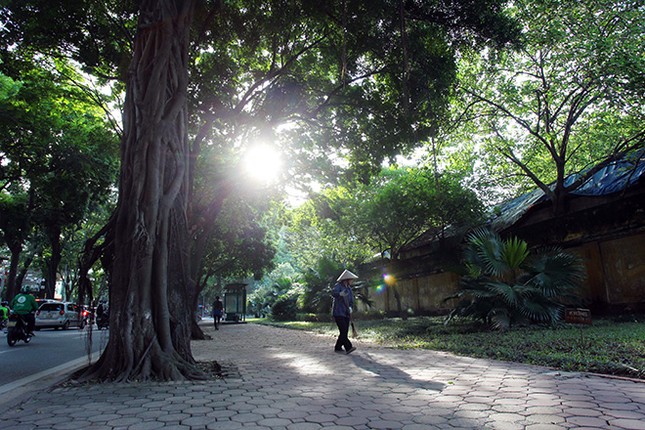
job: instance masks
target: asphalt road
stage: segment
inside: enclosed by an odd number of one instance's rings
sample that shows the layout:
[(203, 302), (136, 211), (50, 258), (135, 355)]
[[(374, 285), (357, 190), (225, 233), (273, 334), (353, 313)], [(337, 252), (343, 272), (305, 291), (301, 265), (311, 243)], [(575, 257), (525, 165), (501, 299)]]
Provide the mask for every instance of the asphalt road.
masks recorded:
[[(6, 333), (0, 334), (0, 394), (3, 387), (39, 373), (50, 370), (82, 358), (88, 359), (89, 332), (87, 328), (83, 330), (73, 328), (66, 330), (43, 329), (36, 331), (36, 335), (29, 344), (19, 341), (11, 348), (6, 341)], [(91, 359), (94, 363), (99, 357), (99, 353), (106, 345), (108, 338), (108, 330), (99, 330), (93, 329), (91, 347), (92, 352)]]

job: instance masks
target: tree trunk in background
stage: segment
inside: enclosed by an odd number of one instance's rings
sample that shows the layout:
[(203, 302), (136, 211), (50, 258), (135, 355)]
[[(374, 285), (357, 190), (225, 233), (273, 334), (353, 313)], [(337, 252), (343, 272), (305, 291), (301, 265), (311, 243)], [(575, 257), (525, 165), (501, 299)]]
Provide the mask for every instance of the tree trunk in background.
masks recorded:
[[(190, 253), (191, 265), (190, 270), (191, 288), (189, 292), (191, 296), (192, 309), (197, 309), (200, 294), (206, 286), (206, 282), (201, 282), (201, 278), (200, 274), (203, 269), (203, 263), (208, 243), (212, 236), (215, 224), (213, 221), (221, 211), (224, 201), (231, 191), (232, 187), (228, 181), (221, 189), (219, 194), (209, 203), (207, 207), (202, 207), (198, 209), (194, 208), (187, 218), (192, 222), (191, 228), (191, 240)], [(192, 339), (197, 340), (202, 340), (207, 338), (199, 326), (195, 317), (193, 316), (191, 335)]]
[(116, 381), (145, 380), (178, 380), (202, 376), (195, 368), (190, 347), (191, 310), (188, 291), (189, 285), (188, 227), (186, 222), (189, 164), (186, 101), (189, 35), (193, 11), (193, 0), (142, 0), (141, 5), (133, 59), (129, 69), (124, 114), (124, 139), (121, 152), (122, 161), (119, 196), (114, 233), (114, 259), (110, 297), (110, 338), (106, 350), (97, 363), (85, 374), (85, 378)]
[[(45, 259), (46, 272), (45, 275), (45, 297), (48, 298), (53, 299), (55, 295), (55, 291), (58, 269), (62, 256), (62, 247), (60, 241), (61, 232), (59, 227), (55, 227), (53, 228), (46, 228), (48, 238), (51, 249), (51, 255)], [(69, 300), (68, 296), (63, 298), (65, 301)]]
[(9, 269), (6, 280), (5, 289), (3, 292), (3, 298), (9, 301), (11, 301), (16, 294), (17, 294), (19, 290), (19, 286), (17, 283), (17, 278), (19, 269), (20, 255), (22, 251), (22, 244), (19, 246), (8, 246), (11, 252), (11, 257), (10, 262)]

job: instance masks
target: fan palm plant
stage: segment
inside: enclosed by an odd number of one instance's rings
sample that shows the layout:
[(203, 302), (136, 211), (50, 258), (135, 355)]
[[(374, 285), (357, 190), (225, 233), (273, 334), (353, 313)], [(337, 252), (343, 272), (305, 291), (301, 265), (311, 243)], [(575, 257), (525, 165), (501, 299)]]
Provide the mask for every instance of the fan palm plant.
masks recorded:
[(540, 248), (531, 253), (526, 242), (517, 238), (502, 239), (499, 235), (487, 229), (482, 228), (474, 231), (467, 238), (467, 244), (464, 255), (464, 263), (466, 274), (462, 278), (459, 291), (445, 300), (458, 299), (457, 305), (448, 316), (447, 322), (457, 316), (468, 317), (481, 320), (499, 329), (506, 329), (515, 324), (523, 324), (532, 322), (551, 323), (558, 321), (562, 317), (563, 299), (572, 297), (575, 289), (583, 278), (584, 268), (579, 258), (556, 247)]

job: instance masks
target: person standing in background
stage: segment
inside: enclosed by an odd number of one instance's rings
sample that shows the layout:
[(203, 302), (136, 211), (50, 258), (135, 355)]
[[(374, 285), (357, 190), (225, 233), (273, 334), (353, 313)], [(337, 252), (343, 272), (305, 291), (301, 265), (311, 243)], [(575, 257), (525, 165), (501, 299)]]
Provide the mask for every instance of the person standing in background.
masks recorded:
[(224, 309), (222, 301), (220, 300), (220, 296), (216, 296), (215, 300), (213, 304), (213, 310), (212, 310), (214, 321), (214, 325), (216, 330), (219, 330), (219, 325), (221, 321), (221, 319), (223, 315)]

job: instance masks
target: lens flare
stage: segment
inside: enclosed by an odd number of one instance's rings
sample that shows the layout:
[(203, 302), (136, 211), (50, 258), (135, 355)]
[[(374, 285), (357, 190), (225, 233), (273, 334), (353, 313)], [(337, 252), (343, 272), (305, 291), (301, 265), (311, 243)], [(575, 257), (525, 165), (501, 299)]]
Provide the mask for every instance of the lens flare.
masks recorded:
[(391, 286), (395, 284), (396, 282), (396, 280), (394, 276), (389, 274), (384, 274), (383, 276), (385, 284), (389, 286)]
[(375, 293), (378, 295), (380, 295), (384, 293), (386, 289), (386, 285), (384, 284), (379, 284), (375, 289)]

